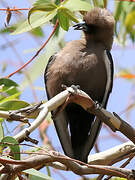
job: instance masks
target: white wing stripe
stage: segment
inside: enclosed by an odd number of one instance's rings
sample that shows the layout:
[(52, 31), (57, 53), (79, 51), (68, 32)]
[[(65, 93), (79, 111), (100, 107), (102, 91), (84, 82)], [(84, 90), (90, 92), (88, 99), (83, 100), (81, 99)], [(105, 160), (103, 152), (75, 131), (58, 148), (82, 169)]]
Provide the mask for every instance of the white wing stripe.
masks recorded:
[(112, 82), (112, 69), (111, 60), (109, 60), (109, 58), (105, 50), (104, 54), (105, 58), (104, 57), (105, 64), (107, 75), (107, 79), (106, 88), (104, 96), (102, 103), (103, 107), (105, 103), (106, 105), (106, 100), (108, 96)]

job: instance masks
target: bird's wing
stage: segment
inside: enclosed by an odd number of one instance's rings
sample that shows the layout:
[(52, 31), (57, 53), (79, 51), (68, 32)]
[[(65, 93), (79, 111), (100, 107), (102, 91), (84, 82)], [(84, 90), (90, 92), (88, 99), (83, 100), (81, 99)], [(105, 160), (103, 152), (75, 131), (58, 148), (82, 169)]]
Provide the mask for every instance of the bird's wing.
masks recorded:
[(47, 90), (46, 81), (47, 83), (48, 75), (48, 70), (51, 65), (52, 65), (56, 58), (56, 54), (58, 53), (56, 53), (52, 55), (49, 59), (45, 69), (44, 76), (45, 85), (47, 96), (50, 100), (49, 94)]
[[(68, 128), (68, 118), (66, 113), (65, 110), (60, 113), (53, 119), (56, 130), (62, 146), (65, 153), (67, 155), (70, 157), (74, 157), (74, 154), (73, 149), (71, 143), (71, 139)], [(107, 78), (106, 89), (102, 103), (102, 105), (105, 109), (109, 95), (112, 89), (113, 73), (113, 64), (112, 57), (109, 51), (107, 49), (105, 52), (105, 65), (107, 74)], [(82, 157), (87, 157), (95, 142), (100, 130), (101, 126), (101, 121), (97, 118), (96, 117), (91, 127), (91, 129), (87, 140), (84, 145), (82, 155)], [(45, 84), (47, 81), (48, 68), (52, 65), (56, 58), (56, 54), (52, 56), (51, 56), (49, 60), (48, 64), (45, 71)], [(48, 98), (50, 99), (48, 92), (48, 91), (46, 88)]]
[[(73, 152), (71, 143), (71, 139), (69, 134), (68, 127), (67, 116), (65, 112), (65, 111), (60, 112), (55, 118), (53, 118), (53, 114), (56, 112), (53, 111), (52, 113), (51, 111), (53, 120), (58, 136), (60, 141), (63, 149), (66, 155), (70, 156), (68, 157), (73, 157)], [(56, 58), (56, 52), (55, 54), (51, 56), (46, 67), (44, 75), (45, 83), (46, 84), (47, 82), (48, 70), (51, 65), (52, 65)], [(47, 87), (46, 85), (46, 91), (48, 99), (50, 99), (51, 98), (48, 92)]]
[[(102, 107), (105, 108), (106, 108), (107, 102), (110, 94), (112, 90), (113, 83), (113, 79), (114, 69), (112, 56), (110, 52), (106, 48), (105, 53), (105, 64), (107, 75), (107, 80), (106, 89), (102, 103)], [(96, 117), (92, 125), (90, 133), (89, 138), (86, 144), (85, 143), (84, 153), (88, 154), (88, 150), (89, 152), (93, 147), (100, 131), (102, 123), (101, 123), (100, 119), (99, 119)]]
[(113, 83), (113, 79), (114, 69), (112, 56), (109, 50), (106, 49), (105, 52), (105, 63), (107, 74), (107, 81), (106, 88), (104, 96), (102, 103), (102, 105), (105, 109), (106, 108), (107, 102), (110, 94), (112, 90)]

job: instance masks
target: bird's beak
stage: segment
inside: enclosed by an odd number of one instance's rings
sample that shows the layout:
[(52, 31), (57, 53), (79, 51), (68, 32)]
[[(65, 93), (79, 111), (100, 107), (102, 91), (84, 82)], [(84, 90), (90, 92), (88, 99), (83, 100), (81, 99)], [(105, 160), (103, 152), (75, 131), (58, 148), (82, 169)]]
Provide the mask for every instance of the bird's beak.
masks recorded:
[(83, 23), (79, 23), (73, 26), (74, 28), (74, 30), (80, 30), (87, 31), (88, 29), (88, 27), (86, 23), (84, 21)]

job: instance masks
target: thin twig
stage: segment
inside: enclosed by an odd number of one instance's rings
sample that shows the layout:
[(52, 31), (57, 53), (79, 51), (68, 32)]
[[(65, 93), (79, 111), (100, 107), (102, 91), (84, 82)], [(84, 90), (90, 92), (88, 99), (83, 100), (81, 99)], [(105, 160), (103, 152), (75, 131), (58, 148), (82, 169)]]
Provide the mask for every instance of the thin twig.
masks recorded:
[[(116, 168), (111, 166), (91, 165), (89, 165), (80, 161), (70, 158), (59, 153), (53, 152), (55, 151), (50, 151), (49, 154), (43, 153), (45, 154), (40, 154), (36, 153), (36, 156), (29, 157), (26, 159), (21, 161), (13, 160), (7, 160), (6, 158), (6, 162), (9, 162), (9, 164), (17, 164), (13, 166), (12, 166), (11, 170), (12, 170), (13, 175), (19, 172), (29, 168), (33, 168), (38, 166), (42, 164), (40, 163), (46, 164), (50, 162), (56, 162), (56, 161), (65, 165), (66, 166), (75, 173), (79, 175), (92, 174), (104, 174), (116, 176), (127, 178), (127, 176), (133, 171), (129, 170), (120, 168)], [(10, 173), (10, 169), (4, 168), (5, 167), (1, 168), (1, 173)], [(2, 158), (0, 158), (0, 162), (4, 163), (2, 160)], [(27, 167), (26, 165), (27, 163)]]
[(17, 11), (26, 10), (30, 10), (30, 8), (0, 8), (0, 11), (8, 11), (6, 10), (11, 11)]
[(4, 78), (8, 78), (12, 76), (21, 70), (34, 60), (39, 54), (49, 41), (54, 34), (57, 28), (59, 23), (58, 18), (57, 21), (52, 32), (49, 37), (43, 45), (36, 53), (33, 57), (22, 66), (18, 69), (7, 76)]

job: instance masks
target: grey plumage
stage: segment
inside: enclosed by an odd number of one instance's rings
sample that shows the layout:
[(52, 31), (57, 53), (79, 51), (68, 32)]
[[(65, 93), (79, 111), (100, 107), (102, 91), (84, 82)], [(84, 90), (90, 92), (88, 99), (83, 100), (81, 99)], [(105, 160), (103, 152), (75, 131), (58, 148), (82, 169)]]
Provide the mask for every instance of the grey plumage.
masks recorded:
[[(94, 8), (84, 16), (85, 24), (82, 28), (84, 32), (84, 37), (80, 40), (72, 41), (68, 43), (61, 51), (54, 55), (50, 58), (47, 66), (45, 72), (45, 83), (46, 87), (47, 95), (49, 99), (62, 91), (61, 85), (64, 84), (67, 86), (76, 85), (80, 85), (81, 89), (87, 93), (93, 100), (97, 101), (102, 104), (102, 106), (106, 108), (107, 101), (110, 93), (112, 89), (113, 75), (113, 65), (112, 58), (110, 52), (113, 40), (114, 26), (114, 18), (107, 10), (98, 8)], [(94, 144), (97, 137), (99, 133), (101, 126), (101, 121), (94, 117), (94, 115), (87, 113), (83, 108), (76, 104), (72, 103), (67, 106), (64, 111), (60, 113), (53, 119), (56, 130), (64, 151), (66, 155), (71, 157), (82, 161), (87, 162), (87, 157)], [(74, 28), (80, 29), (80, 24)]]

